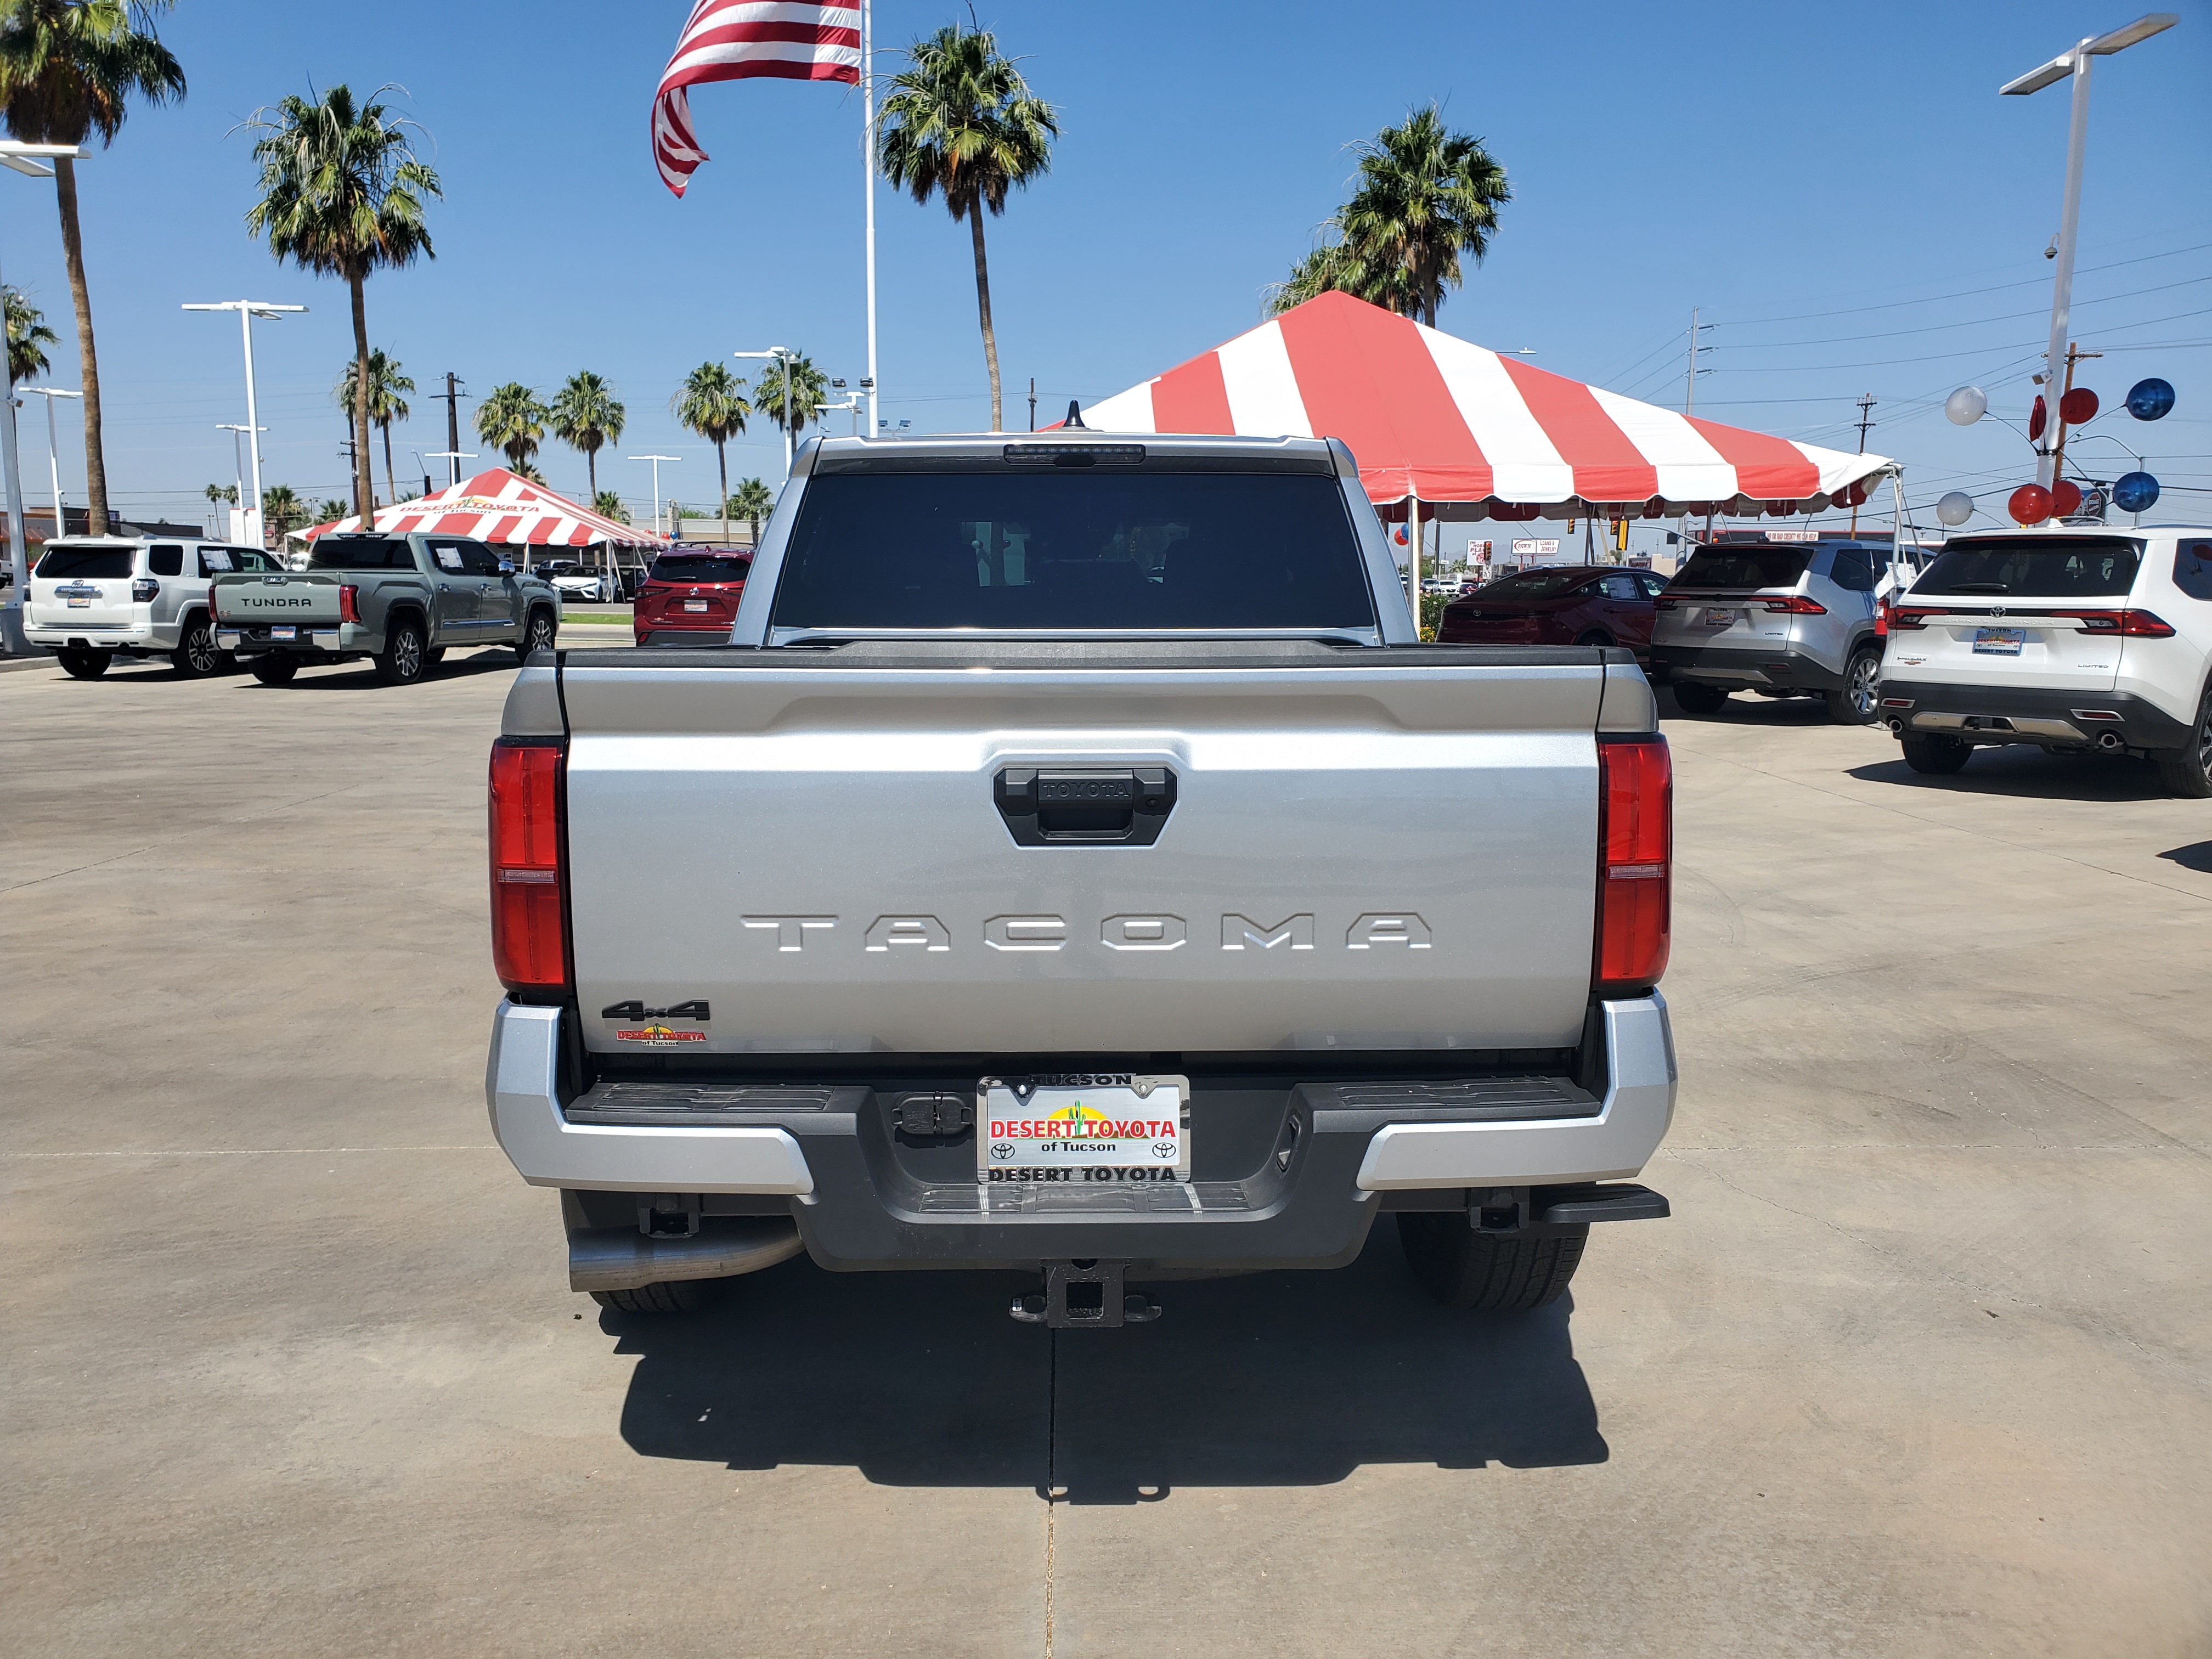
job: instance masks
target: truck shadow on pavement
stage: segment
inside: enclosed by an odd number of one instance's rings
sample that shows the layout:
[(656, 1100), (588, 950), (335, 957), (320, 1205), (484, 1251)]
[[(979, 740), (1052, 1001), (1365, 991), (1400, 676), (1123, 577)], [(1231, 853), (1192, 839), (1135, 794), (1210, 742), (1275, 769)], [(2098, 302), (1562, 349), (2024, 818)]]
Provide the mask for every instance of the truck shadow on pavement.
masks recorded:
[(710, 1311), (674, 1322), (605, 1314), (618, 1353), (638, 1356), (621, 1418), (623, 1440), (640, 1454), (761, 1471), (786, 1464), (848, 1467), (890, 1486), (1025, 1486), (1062, 1501), (1108, 1505), (1161, 1500), (1176, 1488), (1333, 1485), (1365, 1464), (1525, 1468), (1600, 1463), (1609, 1455), (1569, 1331), (1571, 1300), (1513, 1319), (1458, 1314), (1435, 1306), (1413, 1281), (1386, 1223), (1355, 1265), (1338, 1273), (1281, 1273), (1146, 1286), (1166, 1310), (1159, 1322), (1113, 1331), (1050, 1333), (1012, 1321), (1006, 1307), (1033, 1279), (1012, 1273), (824, 1273), (803, 1259), (734, 1284)]
[(2035, 799), (2110, 802), (2160, 799), (2168, 793), (2154, 762), (2130, 757), (2049, 755), (2030, 745), (1979, 751), (1960, 773), (1946, 776), (1915, 774), (1901, 758), (1849, 769), (1848, 775), (1860, 781), (1935, 791)]
[[(380, 687), (374, 665), (366, 662), (347, 664), (336, 670), (319, 665), (281, 687), (262, 687), (241, 673), (242, 690), (292, 694), (303, 691), (349, 690)], [(486, 647), (465, 653), (456, 653), (427, 671), (419, 684), (427, 684), (438, 681), (470, 678), (501, 671), (513, 675), (520, 666), (513, 649), (501, 647)]]

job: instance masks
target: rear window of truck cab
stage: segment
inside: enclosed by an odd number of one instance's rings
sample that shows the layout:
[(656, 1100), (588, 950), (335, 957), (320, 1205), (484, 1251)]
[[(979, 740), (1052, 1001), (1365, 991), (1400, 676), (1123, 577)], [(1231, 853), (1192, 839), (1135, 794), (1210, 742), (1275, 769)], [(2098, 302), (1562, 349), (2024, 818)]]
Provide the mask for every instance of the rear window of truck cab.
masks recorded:
[(779, 581), (772, 622), (775, 628), (1013, 630), (1344, 629), (1376, 625), (1358, 542), (1335, 478), (1317, 474), (1174, 471), (1103, 466), (1066, 470), (824, 473), (809, 482)]
[(1911, 595), (2016, 596), (2057, 599), (2124, 597), (2130, 592), (2140, 564), (2141, 544), (2123, 538), (1984, 538), (1946, 548), (1911, 586)]
[(750, 559), (706, 555), (678, 554), (662, 556), (654, 561), (647, 577), (649, 581), (690, 584), (743, 583), (750, 568)]
[(386, 568), (412, 570), (416, 567), (413, 550), (404, 537), (327, 536), (318, 539), (309, 559), (309, 568), (358, 570)]
[(137, 548), (133, 546), (78, 546), (51, 544), (40, 561), (33, 574), (42, 579), (126, 579), (133, 575)]
[(1752, 590), (1794, 586), (1803, 577), (1811, 558), (1812, 548), (1802, 547), (1703, 548), (1697, 550), (1668, 585), (1670, 589)]

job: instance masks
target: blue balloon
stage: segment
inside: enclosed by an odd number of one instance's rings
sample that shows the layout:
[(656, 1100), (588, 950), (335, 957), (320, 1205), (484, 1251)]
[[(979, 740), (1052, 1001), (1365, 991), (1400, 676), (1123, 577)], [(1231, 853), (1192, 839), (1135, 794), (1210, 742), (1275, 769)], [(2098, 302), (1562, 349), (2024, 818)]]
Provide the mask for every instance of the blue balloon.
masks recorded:
[(2162, 379), (2154, 377), (2144, 379), (2135, 385), (2127, 394), (2124, 405), (2134, 417), (2145, 421), (2156, 421), (2170, 412), (2175, 404), (2175, 392), (2170, 383)]
[(2112, 501), (2120, 510), (2132, 514), (2147, 511), (2154, 505), (2160, 495), (2160, 484), (2152, 475), (2138, 471), (2124, 474), (2115, 482), (2112, 489)]

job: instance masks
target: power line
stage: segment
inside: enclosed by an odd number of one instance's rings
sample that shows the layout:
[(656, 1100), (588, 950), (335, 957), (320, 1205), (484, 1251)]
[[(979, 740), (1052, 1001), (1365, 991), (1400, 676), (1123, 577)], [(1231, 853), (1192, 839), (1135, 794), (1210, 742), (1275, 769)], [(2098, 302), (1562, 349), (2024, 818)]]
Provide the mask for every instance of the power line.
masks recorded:
[[(2039, 285), (2049, 279), (2040, 276), (1991, 286), (1943, 295), (1829, 311), (1742, 319), (1735, 326), (1748, 326), (1759, 324), (1811, 319), (1938, 302), (1946, 300), (2000, 292), (2014, 288)], [(2212, 249), (2211, 242), (2082, 269), (2077, 275), (2107, 270)]]

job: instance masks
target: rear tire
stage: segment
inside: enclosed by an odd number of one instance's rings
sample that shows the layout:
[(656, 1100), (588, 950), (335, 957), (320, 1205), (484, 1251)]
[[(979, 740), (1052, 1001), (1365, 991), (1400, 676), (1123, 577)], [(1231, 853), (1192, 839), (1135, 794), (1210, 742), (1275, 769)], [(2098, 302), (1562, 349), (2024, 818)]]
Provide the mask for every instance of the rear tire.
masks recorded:
[(422, 624), (411, 617), (402, 617), (388, 623), (386, 648), (373, 659), (377, 677), (382, 684), (393, 686), (414, 684), (422, 679), (428, 665), (427, 643)]
[(717, 1281), (663, 1281), (629, 1290), (589, 1292), (594, 1301), (602, 1306), (622, 1313), (660, 1316), (689, 1314), (702, 1310), (708, 1299), (708, 1287)]
[(1580, 1261), (1587, 1239), (1588, 1225), (1535, 1237), (1502, 1237), (1476, 1231), (1463, 1212), (1401, 1213), (1396, 1217), (1401, 1248), (1416, 1278), (1433, 1298), (1446, 1307), (1470, 1311), (1526, 1312), (1549, 1304), (1566, 1291)]
[(61, 665), (70, 677), (85, 680), (97, 679), (106, 673), (112, 661), (112, 653), (102, 650), (65, 648), (56, 653)]
[(1833, 723), (1858, 726), (1872, 725), (1878, 713), (1878, 685), (1882, 653), (1872, 647), (1862, 647), (1852, 654), (1846, 665), (1842, 685), (1825, 695), (1829, 714)]
[(532, 609), (521, 637), (515, 647), (519, 661), (526, 662), (536, 651), (554, 649), (557, 626), (551, 612), (543, 607)]
[(2157, 759), (2161, 777), (2171, 794), (2184, 799), (2212, 799), (2212, 690), (2203, 699), (2188, 746), (2179, 751), (2161, 756)]
[(1729, 693), (1726, 688), (1704, 683), (1678, 680), (1672, 684), (1672, 690), (1677, 707), (1685, 714), (1701, 716), (1718, 713), (1728, 702)]
[(212, 625), (204, 615), (189, 619), (177, 648), (169, 654), (173, 670), (181, 677), (187, 678), (206, 678), (222, 672), (224, 666), (223, 654), (216, 648)]
[(1574, 642), (1577, 646), (1601, 647), (1607, 647), (1616, 643), (1612, 636), (1602, 629), (1589, 629), (1577, 637)]
[(1899, 741), (1905, 763), (1915, 772), (1932, 775), (1949, 775), (1960, 772), (1972, 757), (1973, 745), (1959, 739), (1939, 736), (1906, 736)]
[(276, 686), (290, 684), (298, 672), (298, 660), (284, 653), (267, 653), (256, 656), (250, 660), (249, 671), (256, 680), (265, 685)]

